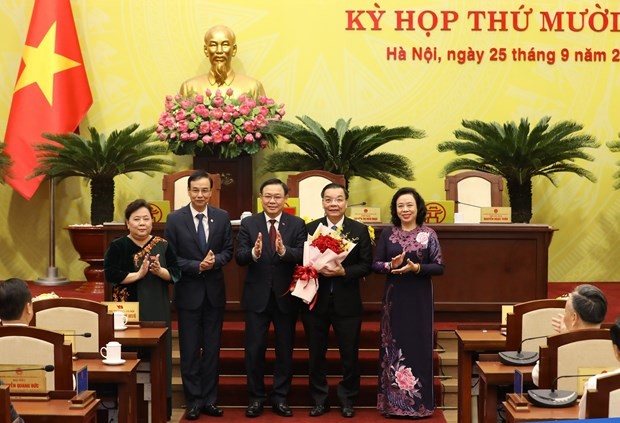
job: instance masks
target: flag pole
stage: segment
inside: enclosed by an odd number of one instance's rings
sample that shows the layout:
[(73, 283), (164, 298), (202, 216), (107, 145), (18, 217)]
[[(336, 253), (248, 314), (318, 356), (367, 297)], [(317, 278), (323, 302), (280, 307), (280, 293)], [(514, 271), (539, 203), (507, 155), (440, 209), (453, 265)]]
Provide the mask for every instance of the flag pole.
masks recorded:
[(69, 280), (58, 275), (58, 270), (55, 266), (55, 182), (53, 177), (49, 178), (50, 194), (50, 205), (49, 228), (50, 237), (49, 252), (49, 265), (46, 277), (41, 277), (33, 282), (38, 285), (53, 286), (64, 285), (69, 283)]

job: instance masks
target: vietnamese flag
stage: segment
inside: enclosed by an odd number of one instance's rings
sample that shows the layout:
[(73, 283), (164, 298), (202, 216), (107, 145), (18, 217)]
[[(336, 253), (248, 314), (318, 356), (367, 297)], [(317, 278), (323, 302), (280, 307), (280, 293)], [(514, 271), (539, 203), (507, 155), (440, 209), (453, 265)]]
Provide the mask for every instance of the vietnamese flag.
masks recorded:
[(38, 163), (34, 145), (49, 141), (41, 137), (41, 133), (60, 133), (73, 132), (78, 126), (92, 103), (92, 98), (76, 31), (70, 0), (35, 0), (29, 29), (13, 95), (5, 138), (6, 150), (13, 160), (12, 173), (7, 179), (10, 185), (26, 199), (31, 199), (44, 176), (28, 179)]

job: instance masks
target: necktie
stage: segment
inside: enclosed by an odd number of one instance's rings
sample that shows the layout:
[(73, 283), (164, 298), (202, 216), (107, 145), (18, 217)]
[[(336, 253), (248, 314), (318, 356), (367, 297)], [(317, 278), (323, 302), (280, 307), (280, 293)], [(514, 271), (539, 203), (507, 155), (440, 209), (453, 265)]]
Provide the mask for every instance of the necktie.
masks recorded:
[(270, 219), (269, 222), (270, 224), (269, 235), (272, 251), (276, 252), (275, 251), (276, 231), (275, 225), (277, 221), (274, 219)]
[(332, 230), (337, 231), (338, 228), (337, 225), (333, 225), (331, 228)]
[(200, 213), (195, 216), (198, 218), (197, 234), (201, 251), (204, 254), (206, 254), (207, 244), (206, 239), (206, 235), (203, 223), (203, 218), (205, 217), (203, 213)]
[[(333, 293), (333, 280), (330, 280), (330, 293)], [(338, 225), (332, 225), (331, 230), (332, 228), (332, 230), (337, 232), (338, 227), (336, 226)]]

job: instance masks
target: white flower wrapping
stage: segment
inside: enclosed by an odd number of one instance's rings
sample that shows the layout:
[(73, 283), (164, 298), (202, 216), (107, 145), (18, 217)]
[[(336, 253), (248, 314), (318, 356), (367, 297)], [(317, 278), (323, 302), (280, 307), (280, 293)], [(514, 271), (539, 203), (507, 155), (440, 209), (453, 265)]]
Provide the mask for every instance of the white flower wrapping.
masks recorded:
[[(335, 270), (348, 255), (351, 250), (356, 246), (356, 243), (352, 242), (344, 237), (338, 232), (320, 223), (313, 235), (308, 235), (308, 240), (304, 243), (303, 260), (303, 268), (308, 269), (310, 267), (318, 273), (325, 269)], [(292, 287), (291, 295), (301, 298), (307, 304), (311, 304), (310, 309), (312, 309), (318, 288), (318, 282), (317, 277), (307, 277), (310, 272), (306, 271), (304, 274), (304, 279), (300, 278), (295, 281), (294, 287)], [(339, 254), (329, 249), (322, 252), (315, 246), (311, 246), (312, 242), (322, 234), (341, 241), (344, 245), (344, 251)]]

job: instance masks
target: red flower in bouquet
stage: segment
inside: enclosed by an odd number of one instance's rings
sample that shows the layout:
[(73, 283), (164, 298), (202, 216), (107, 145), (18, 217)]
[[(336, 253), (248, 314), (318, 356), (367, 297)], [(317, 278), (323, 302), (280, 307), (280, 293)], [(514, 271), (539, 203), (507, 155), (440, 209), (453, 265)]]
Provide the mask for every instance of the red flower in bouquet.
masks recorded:
[(339, 254), (345, 251), (345, 246), (343, 240), (340, 238), (335, 238), (328, 235), (321, 234), (313, 240), (310, 246), (318, 248), (321, 253), (323, 253), (327, 250), (330, 250), (337, 254)]
[(190, 95), (186, 98), (179, 95), (166, 97), (165, 110), (160, 116), (156, 131), (160, 140), (169, 143), (170, 150), (177, 154), (193, 154), (202, 150), (229, 158), (238, 156), (243, 153), (252, 154), (275, 143), (275, 137), (261, 131), (273, 120), (281, 120), (285, 113), (283, 104), (278, 105), (271, 99), (261, 95), (257, 100), (249, 96), (242, 95), (237, 98), (233, 97), (233, 89), (228, 89), (223, 96), (219, 89), (213, 94), (209, 89), (203, 94)]

